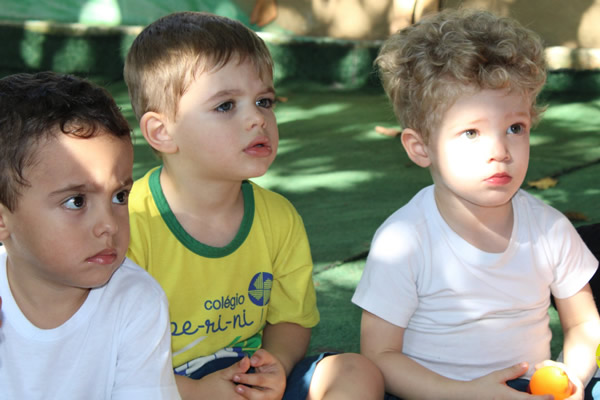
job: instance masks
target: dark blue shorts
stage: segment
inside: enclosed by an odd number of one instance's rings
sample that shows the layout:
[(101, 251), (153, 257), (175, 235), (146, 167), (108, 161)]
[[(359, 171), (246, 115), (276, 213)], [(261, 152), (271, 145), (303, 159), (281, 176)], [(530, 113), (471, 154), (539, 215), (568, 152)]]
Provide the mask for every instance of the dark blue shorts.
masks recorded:
[[(308, 395), (310, 384), (317, 364), (324, 358), (335, 353), (321, 353), (316, 355), (310, 356), (305, 358), (298, 363), (291, 372), (287, 379), (286, 389), (282, 400), (305, 400)], [(193, 379), (200, 379), (209, 374), (228, 367), (241, 360), (241, 357), (231, 357), (214, 360), (208, 363), (189, 376)]]

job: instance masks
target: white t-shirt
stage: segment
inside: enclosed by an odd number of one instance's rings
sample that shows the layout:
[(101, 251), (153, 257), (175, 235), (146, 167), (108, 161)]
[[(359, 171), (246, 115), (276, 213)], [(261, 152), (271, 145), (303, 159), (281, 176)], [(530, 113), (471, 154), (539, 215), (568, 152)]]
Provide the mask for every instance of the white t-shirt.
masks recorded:
[(594, 274), (598, 262), (587, 248), (572, 225), (564, 215), (522, 190), (513, 197), (514, 222), (512, 235), (506, 252), (495, 254), (484, 252), (465, 241), (448, 226), (439, 213), (434, 198), (433, 185), (420, 191), (409, 203), (390, 216), (375, 233), (363, 275), (351, 300), (360, 307), (395, 325), (405, 328), (403, 353), (433, 371), (452, 379), (470, 380), (523, 361), (529, 362), (531, 366), (550, 357), (550, 332), (548, 310), (551, 292), (557, 298), (570, 297), (578, 292)]
[(0, 245), (0, 295), (2, 299), (2, 324), (0, 328), (0, 399), (85, 399), (122, 400), (180, 399), (175, 383), (170, 354), (170, 330), (166, 297), (160, 287), (145, 271), (128, 259), (117, 269), (108, 283), (102, 287), (91, 290), (85, 302), (69, 320), (55, 329), (40, 329), (30, 323), (16, 304), (7, 281), (5, 248)]

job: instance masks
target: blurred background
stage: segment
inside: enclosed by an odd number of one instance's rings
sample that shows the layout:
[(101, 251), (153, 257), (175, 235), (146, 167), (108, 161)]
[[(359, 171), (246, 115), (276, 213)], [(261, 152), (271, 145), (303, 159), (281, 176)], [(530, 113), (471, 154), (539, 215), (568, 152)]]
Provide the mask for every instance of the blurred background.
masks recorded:
[[(600, 0), (307, 0), (0, 0), (0, 35), (5, 43), (0, 51), (0, 68), (4, 70), (50, 69), (112, 77), (118, 77), (121, 70), (122, 58), (132, 40), (141, 28), (159, 17), (175, 11), (190, 10), (203, 10), (239, 20), (261, 33), (266, 41), (281, 50), (274, 54), (280, 61), (277, 78), (281, 81), (295, 79), (338, 80), (355, 86), (364, 84), (364, 72), (370, 70), (370, 57), (389, 33), (420, 20), (425, 15), (444, 8), (473, 7), (488, 9), (498, 14), (515, 18), (542, 36), (548, 49), (550, 68), (555, 69), (600, 69)], [(315, 42), (332, 51), (315, 51)], [(318, 64), (309, 65), (305, 59), (319, 60)], [(301, 68), (290, 68), (300, 62)]]

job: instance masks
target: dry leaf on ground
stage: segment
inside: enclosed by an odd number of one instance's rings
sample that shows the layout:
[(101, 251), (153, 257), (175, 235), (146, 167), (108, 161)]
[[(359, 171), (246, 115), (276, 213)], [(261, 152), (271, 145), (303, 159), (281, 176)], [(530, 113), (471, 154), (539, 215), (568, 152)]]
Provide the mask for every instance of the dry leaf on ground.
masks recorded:
[(400, 135), (402, 131), (400, 129), (396, 128), (389, 128), (381, 126), (376, 126), (375, 129), (376, 132), (386, 136), (395, 137), (399, 136)]
[(590, 219), (585, 214), (580, 212), (574, 211), (565, 211), (564, 214), (570, 221), (575, 222), (580, 222), (587, 221)]
[(558, 182), (559, 181), (551, 177), (544, 177), (544, 178), (534, 181), (529, 181), (528, 184), (529, 187), (534, 187), (538, 189), (543, 190), (556, 186)]

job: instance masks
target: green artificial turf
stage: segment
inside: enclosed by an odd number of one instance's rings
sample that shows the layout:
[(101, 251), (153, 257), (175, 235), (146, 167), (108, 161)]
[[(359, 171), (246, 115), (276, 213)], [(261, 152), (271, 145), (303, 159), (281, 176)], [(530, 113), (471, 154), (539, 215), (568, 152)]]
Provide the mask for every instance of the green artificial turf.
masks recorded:
[[(387, 216), (407, 202), (417, 191), (431, 182), (429, 173), (411, 163), (405, 154), (398, 139), (380, 135), (373, 130), (376, 125), (397, 127), (390, 105), (380, 88), (368, 87), (358, 90), (337, 90), (329, 86), (298, 86), (278, 89), (278, 95), (288, 99), (276, 106), (280, 135), (280, 145), (277, 158), (267, 174), (254, 180), (260, 184), (282, 194), (292, 201), (304, 219), (315, 263), (314, 275), (322, 321), (313, 331), (310, 352), (325, 350), (359, 351), (360, 310), (349, 301), (364, 266), (364, 258), (374, 232)], [(600, 187), (597, 177), (600, 171), (600, 92), (571, 92), (562, 87), (560, 91), (548, 90), (542, 97), (548, 108), (541, 122), (531, 133), (531, 162), (526, 182), (550, 176), (557, 178), (557, 185), (544, 191), (523, 185), (525, 189), (563, 212), (570, 212), (580, 218), (575, 224), (600, 222)], [(135, 174), (137, 178), (158, 162), (135, 128)], [(116, 82), (108, 86), (132, 124), (136, 126), (123, 82)], [(556, 335), (552, 344), (553, 356), (559, 351), (563, 339), (555, 310), (550, 310), (552, 328)]]

